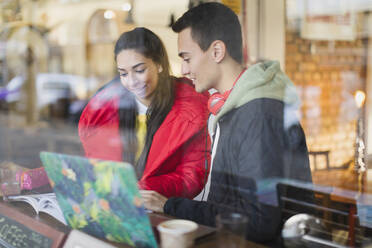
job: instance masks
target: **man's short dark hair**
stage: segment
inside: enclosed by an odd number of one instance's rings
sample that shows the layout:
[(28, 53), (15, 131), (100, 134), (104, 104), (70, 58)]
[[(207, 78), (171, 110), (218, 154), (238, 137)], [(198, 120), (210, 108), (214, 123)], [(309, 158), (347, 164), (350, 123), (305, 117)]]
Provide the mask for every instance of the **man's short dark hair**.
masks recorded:
[(203, 51), (207, 50), (213, 41), (220, 40), (224, 42), (228, 53), (233, 59), (239, 63), (242, 63), (242, 38), (241, 27), (237, 15), (228, 7), (220, 3), (212, 2), (204, 3), (192, 8), (185, 13), (176, 21), (172, 27), (173, 31), (178, 33), (189, 27), (191, 28), (191, 35), (193, 39), (200, 47)]

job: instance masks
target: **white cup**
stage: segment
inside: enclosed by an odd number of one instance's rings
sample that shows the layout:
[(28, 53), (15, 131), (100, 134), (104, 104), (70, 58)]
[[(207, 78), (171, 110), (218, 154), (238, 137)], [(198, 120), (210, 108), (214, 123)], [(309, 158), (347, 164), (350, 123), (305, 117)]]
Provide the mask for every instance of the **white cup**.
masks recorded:
[(192, 247), (194, 243), (195, 235), (196, 229), (197, 231), (198, 226), (195, 222), (187, 220), (177, 219), (173, 219), (175, 220), (170, 220), (160, 223), (157, 227), (159, 231), (160, 235), (161, 247), (164, 248), (175, 248), (173, 247), (181, 248), (185, 248)]

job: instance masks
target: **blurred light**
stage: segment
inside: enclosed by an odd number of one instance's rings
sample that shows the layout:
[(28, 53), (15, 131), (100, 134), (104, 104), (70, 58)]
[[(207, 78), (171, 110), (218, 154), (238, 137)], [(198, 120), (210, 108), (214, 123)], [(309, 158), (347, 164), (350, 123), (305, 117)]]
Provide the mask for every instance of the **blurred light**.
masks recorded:
[(130, 11), (132, 7), (130, 3), (126, 3), (122, 5), (122, 10), (125, 11)]
[(114, 12), (110, 10), (106, 10), (104, 13), (104, 18), (106, 19), (110, 19), (115, 18), (115, 13)]
[(356, 90), (354, 97), (357, 107), (360, 108), (362, 107), (365, 101), (365, 99), (366, 97), (364, 92), (359, 90), (357, 92)]

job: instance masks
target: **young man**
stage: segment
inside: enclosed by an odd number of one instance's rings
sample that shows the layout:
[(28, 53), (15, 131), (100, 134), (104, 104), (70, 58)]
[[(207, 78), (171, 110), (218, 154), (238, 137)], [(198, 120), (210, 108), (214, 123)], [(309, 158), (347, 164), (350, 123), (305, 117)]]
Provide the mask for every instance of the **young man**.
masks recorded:
[(192, 79), (198, 92), (214, 88), (220, 93), (210, 96), (209, 109), (216, 116), (211, 126), (215, 129), (212, 151), (212, 162), (208, 181), (205, 187), (203, 201), (199, 201), (180, 198), (166, 198), (154, 192), (141, 191), (147, 208), (181, 218), (190, 219), (202, 224), (215, 226), (215, 218), (217, 214), (225, 212), (239, 212), (247, 216), (249, 220), (245, 238), (258, 242), (272, 242), (280, 235), (281, 215), (278, 207), (260, 199), (267, 183), (280, 179), (293, 179), (310, 182), (311, 178), (305, 136), (294, 112), (299, 102), (294, 85), (281, 70), (277, 62), (264, 62), (253, 65), (246, 69), (242, 65), (242, 40), (241, 29), (237, 16), (227, 7), (218, 3), (205, 3), (189, 10), (174, 24), (173, 30), (178, 33), (178, 45), (179, 55), (183, 59), (182, 73)]

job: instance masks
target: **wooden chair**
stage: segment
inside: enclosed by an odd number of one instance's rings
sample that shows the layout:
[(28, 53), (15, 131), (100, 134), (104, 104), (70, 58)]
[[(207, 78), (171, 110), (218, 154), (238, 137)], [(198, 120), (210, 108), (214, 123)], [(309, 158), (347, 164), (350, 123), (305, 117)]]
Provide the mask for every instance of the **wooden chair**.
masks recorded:
[(314, 165), (314, 171), (318, 170), (317, 163), (317, 157), (320, 156), (324, 156), (326, 161), (326, 170), (329, 170), (330, 168), (329, 155), (330, 151), (328, 150), (324, 150), (326, 151), (309, 151), (309, 156), (311, 156), (313, 157)]

